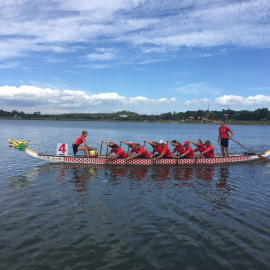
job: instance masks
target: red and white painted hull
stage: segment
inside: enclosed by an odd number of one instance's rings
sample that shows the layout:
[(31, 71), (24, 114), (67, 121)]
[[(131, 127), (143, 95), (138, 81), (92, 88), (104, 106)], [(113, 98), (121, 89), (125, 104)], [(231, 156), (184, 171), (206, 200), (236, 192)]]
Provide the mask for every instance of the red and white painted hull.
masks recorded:
[[(120, 158), (111, 161), (107, 161), (106, 165), (107, 164), (128, 165), (170, 165), (201, 164), (210, 164), (231, 163), (247, 161), (252, 161), (260, 159), (257, 155), (246, 155), (241, 154), (237, 155), (234, 155), (227, 158), (219, 157), (203, 159), (159, 159), (153, 162), (153, 159), (140, 159), (140, 158), (128, 160)], [(24, 151), (29, 155), (40, 160), (46, 161), (52, 163), (56, 163), (79, 164), (105, 164), (106, 158), (104, 157), (98, 157), (88, 158), (84, 156), (62, 156), (52, 155), (38, 154), (27, 147)], [(270, 156), (270, 150), (260, 155), (265, 157)]]

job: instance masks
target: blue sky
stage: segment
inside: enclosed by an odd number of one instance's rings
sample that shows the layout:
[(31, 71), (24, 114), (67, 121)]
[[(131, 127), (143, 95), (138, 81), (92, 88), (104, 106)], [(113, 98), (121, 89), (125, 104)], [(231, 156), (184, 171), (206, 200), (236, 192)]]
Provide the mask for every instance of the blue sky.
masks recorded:
[(206, 110), (209, 102), (211, 110), (233, 109), (237, 110), (270, 107), (270, 1), (266, 0), (245, 1), (213, 0), (185, 0), (181, 1), (169, 0), (75, 0), (41, 0), (37, 1), (19, 0), (0, 1), (0, 109), (47, 113), (98, 112), (115, 112), (121, 110), (126, 110), (149, 114), (158, 114), (169, 111)]

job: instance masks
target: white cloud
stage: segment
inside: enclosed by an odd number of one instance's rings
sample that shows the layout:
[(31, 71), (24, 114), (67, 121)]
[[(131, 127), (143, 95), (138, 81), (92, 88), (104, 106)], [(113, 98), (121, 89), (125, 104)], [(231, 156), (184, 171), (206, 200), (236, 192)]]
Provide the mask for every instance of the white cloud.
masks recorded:
[(205, 105), (209, 103), (211, 104), (210, 100), (206, 98), (205, 98), (198, 100), (194, 100), (194, 99), (186, 101), (185, 104), (186, 106), (195, 105)]
[(223, 106), (265, 106), (263, 105), (269, 106), (270, 104), (270, 96), (261, 95), (251, 96), (245, 98), (241, 96), (229, 95), (224, 95), (224, 96), (217, 98), (216, 97), (215, 104)]
[(5, 62), (2, 64), (0, 64), (0, 69), (5, 69), (17, 67), (20, 65), (18, 62)]
[[(81, 0), (41, 0), (37, 1), (23, 0), (9, 0), (1, 1), (0, 34), (1, 38), (0, 45), (0, 59), (6, 59), (14, 57), (26, 56), (36, 51), (73, 52), (81, 48), (72, 45), (77, 43), (95, 46), (100, 43), (118, 46), (120, 41), (139, 49), (143, 53), (149, 53), (153, 52), (162, 53), (182, 47), (196, 47), (205, 48), (228, 45), (261, 48), (270, 48), (270, 25), (269, 21), (270, 7), (270, 0), (259, 0), (239, 1), (223, 0), (215, 1), (205, 0), (195, 1), (185, 0), (181, 1), (173, 0), (93, 0), (89, 1)], [(114, 53), (105, 52), (88, 54), (89, 60), (111, 60)], [(205, 54), (204, 57), (208, 57), (212, 54)]]
[(108, 111), (112, 112), (117, 108), (128, 109), (133, 109), (139, 112), (146, 107), (160, 109), (161, 106), (173, 103), (177, 100), (175, 98), (165, 99), (167, 98), (155, 99), (151, 99), (141, 96), (128, 98), (115, 93), (104, 93), (89, 95), (82, 91), (76, 91), (66, 90), (62, 91), (55, 89), (45, 88), (41, 88), (34, 86), (23, 85), (22, 87), (8, 86), (0, 87), (0, 105), (6, 108), (15, 108), (18, 110), (25, 110), (32, 112), (37, 109), (37, 110), (48, 113), (53, 113), (60, 112), (58, 113), (76, 112), (95, 111), (103, 112)]
[(116, 57), (115, 53), (113, 49), (108, 49), (100, 48), (96, 51), (100, 53), (95, 53), (89, 54), (85, 56), (89, 61), (101, 61), (110, 60)]
[(187, 85), (183, 85), (183, 86), (171, 89), (169, 90), (173, 90), (178, 92), (187, 94), (200, 95), (204, 93), (212, 94), (216, 95), (221, 93), (222, 91), (221, 89), (213, 87), (207, 83), (203, 82), (199, 83), (195, 83)]

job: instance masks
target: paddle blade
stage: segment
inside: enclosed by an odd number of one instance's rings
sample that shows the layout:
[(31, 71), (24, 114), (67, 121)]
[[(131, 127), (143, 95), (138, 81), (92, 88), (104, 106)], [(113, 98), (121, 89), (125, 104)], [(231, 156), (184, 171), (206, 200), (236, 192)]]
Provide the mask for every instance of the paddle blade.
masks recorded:
[(259, 154), (257, 154), (258, 156), (259, 157), (264, 160), (264, 161), (269, 162), (269, 159), (266, 158)]

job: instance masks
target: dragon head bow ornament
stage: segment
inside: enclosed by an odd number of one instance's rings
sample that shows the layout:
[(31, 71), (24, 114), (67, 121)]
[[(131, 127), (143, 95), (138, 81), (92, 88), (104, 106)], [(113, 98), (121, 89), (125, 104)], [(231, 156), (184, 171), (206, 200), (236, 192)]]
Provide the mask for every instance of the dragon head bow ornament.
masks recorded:
[(28, 144), (30, 141), (29, 139), (26, 143), (25, 141), (12, 140), (12, 138), (10, 138), (9, 141), (9, 145), (10, 149), (12, 146), (15, 150), (16, 149), (20, 151), (24, 151), (28, 146)]

